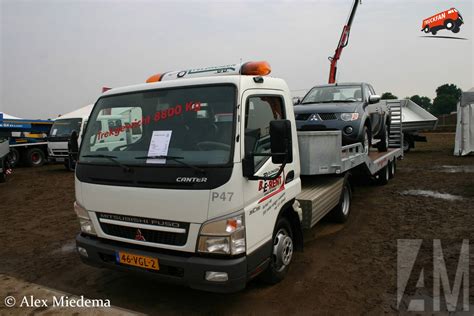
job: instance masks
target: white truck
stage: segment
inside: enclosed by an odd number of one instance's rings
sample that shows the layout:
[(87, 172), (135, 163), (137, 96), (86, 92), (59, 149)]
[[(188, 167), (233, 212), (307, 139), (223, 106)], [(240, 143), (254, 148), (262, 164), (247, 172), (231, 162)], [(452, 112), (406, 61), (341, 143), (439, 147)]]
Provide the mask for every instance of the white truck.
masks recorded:
[[(53, 162), (62, 162), (67, 169), (70, 169), (70, 165), (68, 159), (69, 155), (68, 150), (68, 143), (72, 132), (75, 131), (78, 135), (82, 135), (82, 132), (87, 123), (87, 120), (93, 108), (93, 104), (90, 104), (79, 109), (63, 115), (54, 120), (54, 124), (51, 128), (48, 138), (48, 159)], [(79, 137), (78, 141), (80, 142), (81, 138)]]
[[(401, 148), (391, 148), (385, 153), (365, 153), (361, 143), (341, 147), (341, 131), (296, 132), (292, 100), (289, 89), (283, 80), (266, 76), (271, 70), (266, 62), (252, 62), (242, 64), (188, 70), (152, 76), (145, 84), (113, 89), (100, 97), (94, 107), (80, 148), (75, 177), (75, 209), (82, 231), (76, 236), (76, 248), (83, 262), (95, 266), (142, 272), (163, 281), (176, 283), (203, 290), (219, 292), (233, 292), (243, 289), (248, 281), (259, 275), (268, 282), (275, 283), (284, 278), (292, 261), (294, 251), (303, 249), (303, 230), (311, 228), (327, 214), (342, 223), (349, 217), (353, 169), (362, 172), (384, 185), (395, 172), (396, 159), (402, 156)], [(131, 109), (141, 117), (124, 125), (119, 130), (99, 131), (97, 122), (104, 112), (119, 112), (123, 109)], [(133, 131), (136, 137), (113, 149), (96, 151), (93, 144), (123, 130)]]

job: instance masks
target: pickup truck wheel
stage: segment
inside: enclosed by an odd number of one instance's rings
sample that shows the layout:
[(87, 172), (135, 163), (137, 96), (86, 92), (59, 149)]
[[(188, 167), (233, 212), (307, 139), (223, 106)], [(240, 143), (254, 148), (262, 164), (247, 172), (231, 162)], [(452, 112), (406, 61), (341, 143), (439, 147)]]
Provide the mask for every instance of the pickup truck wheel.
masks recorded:
[(273, 236), (273, 246), (270, 263), (266, 270), (262, 274), (262, 280), (270, 284), (275, 284), (283, 280), (287, 273), (292, 259), (294, 249), (293, 236), (290, 222), (286, 218), (282, 217), (277, 221)]
[(389, 171), (389, 166), (387, 165), (379, 171), (376, 175), (376, 184), (379, 185), (386, 185), (388, 182), (390, 178)]
[(369, 130), (366, 124), (364, 127), (363, 142), (362, 142), (364, 150), (364, 153), (368, 154), (370, 149), (370, 137)]
[(25, 157), (25, 161), (28, 166), (33, 167), (38, 167), (43, 165), (45, 161), (45, 156), (43, 152), (43, 151), (37, 148), (33, 148), (28, 150)]
[(339, 223), (343, 223), (346, 222), (349, 216), (350, 210), (352, 193), (351, 188), (349, 182), (345, 179), (344, 184), (341, 193), (339, 204), (331, 211), (330, 215), (332, 220)]
[(389, 133), (387, 124), (384, 124), (384, 127), (381, 133), (380, 138), (381, 136), (381, 140), (377, 145), (378, 151), (381, 152), (386, 152), (388, 148), (389, 137)]
[(14, 148), (12, 148), (11, 147), (10, 152), (8, 156), (8, 159), (12, 168), (17, 166), (17, 165), (19, 162), (20, 158), (20, 154), (18, 150)]

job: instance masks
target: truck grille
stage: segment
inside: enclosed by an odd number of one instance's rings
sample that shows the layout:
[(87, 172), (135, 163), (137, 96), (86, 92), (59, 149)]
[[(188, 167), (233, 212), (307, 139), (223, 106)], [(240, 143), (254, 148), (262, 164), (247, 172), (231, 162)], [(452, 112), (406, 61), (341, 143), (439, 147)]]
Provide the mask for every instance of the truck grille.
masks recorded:
[[(189, 228), (189, 223), (173, 222), (174, 223), (179, 224), (179, 228), (185, 229), (184, 233), (161, 231), (132, 227), (109, 223), (100, 222), (101, 218), (118, 220), (113, 217), (125, 218), (127, 220), (120, 220), (124, 222), (145, 223), (160, 227), (168, 227), (163, 225), (153, 224), (153, 222), (160, 222), (161, 220), (127, 216), (113, 215), (114, 214), (97, 213), (97, 215), (101, 228), (105, 234), (112, 236), (135, 240), (139, 240), (154, 243), (156, 243), (177, 246), (182, 246), (186, 244)], [(138, 231), (143, 239), (137, 239)]]
[(53, 154), (53, 155), (58, 156), (68, 156), (68, 150), (62, 149), (51, 149), (51, 150)]
[(313, 114), (309, 113), (300, 113), (302, 114), (297, 114), (295, 118), (297, 120), (304, 121), (308, 120), (308, 118)]
[(335, 113), (320, 113), (318, 114), (322, 121), (323, 120), (336, 120), (337, 118)]

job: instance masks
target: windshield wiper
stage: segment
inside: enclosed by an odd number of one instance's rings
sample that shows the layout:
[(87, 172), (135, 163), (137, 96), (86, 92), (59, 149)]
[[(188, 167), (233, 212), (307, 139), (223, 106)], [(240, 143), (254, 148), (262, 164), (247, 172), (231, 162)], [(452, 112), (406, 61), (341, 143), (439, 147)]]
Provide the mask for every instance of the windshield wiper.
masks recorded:
[(157, 156), (147, 156), (135, 157), (135, 159), (169, 159), (178, 163), (189, 168), (191, 168), (195, 170), (200, 173), (205, 173), (205, 170), (196, 166), (190, 164), (182, 161), (180, 160), (185, 158), (184, 157), (174, 156), (163, 155), (159, 155)]
[(117, 157), (116, 156), (100, 154), (95, 154), (97, 155), (84, 155), (81, 157), (90, 158), (103, 158), (107, 159), (111, 161), (117, 165), (121, 167), (122, 167), (125, 172), (131, 172), (132, 170), (131, 168), (123, 164), (116, 160)]

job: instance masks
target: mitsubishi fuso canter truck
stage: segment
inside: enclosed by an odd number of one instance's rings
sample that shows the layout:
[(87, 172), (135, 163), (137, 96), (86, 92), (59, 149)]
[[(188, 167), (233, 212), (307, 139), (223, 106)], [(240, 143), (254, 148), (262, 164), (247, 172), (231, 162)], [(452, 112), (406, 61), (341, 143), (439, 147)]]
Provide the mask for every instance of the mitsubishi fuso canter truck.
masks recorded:
[[(284, 279), (295, 251), (303, 248), (303, 230), (311, 228), (327, 214), (337, 221), (344, 223), (350, 212), (352, 170), (359, 169), (383, 185), (394, 175), (396, 159), (402, 156), (399, 144), (385, 152), (365, 151), (361, 143), (342, 146), (341, 131), (296, 131), (292, 99), (287, 84), (281, 79), (269, 77), (270, 67), (265, 61), (221, 66), (172, 72), (152, 76), (143, 84), (113, 89), (100, 96), (93, 108), (80, 147), (75, 174), (75, 208), (81, 230), (76, 239), (77, 250), (83, 262), (93, 266), (140, 272), (163, 281), (181, 284), (192, 288), (217, 292), (233, 292), (243, 289), (248, 281), (259, 275), (271, 284)], [(124, 116), (123, 124), (104, 130), (101, 120), (102, 115)], [(111, 146), (119, 134), (130, 135), (121, 143)]]

